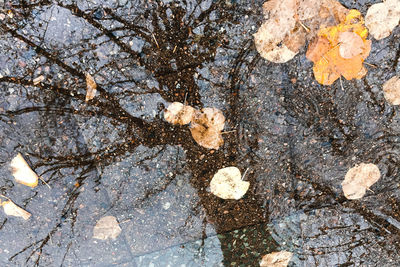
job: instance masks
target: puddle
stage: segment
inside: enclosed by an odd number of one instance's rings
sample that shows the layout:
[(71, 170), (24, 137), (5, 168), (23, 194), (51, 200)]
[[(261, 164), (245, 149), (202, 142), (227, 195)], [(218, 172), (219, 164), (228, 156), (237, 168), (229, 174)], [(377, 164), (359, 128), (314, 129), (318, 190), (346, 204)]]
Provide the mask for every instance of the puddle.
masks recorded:
[[(368, 67), (368, 74), (361, 80), (343, 81), (328, 87), (316, 84), (312, 71), (312, 63), (306, 59), (304, 49), (291, 61), (285, 64), (270, 63), (261, 58), (255, 48), (252, 36), (262, 22), (262, 1), (45, 1), (29, 4), (22, 1), (0, 2), (0, 95), (0, 193), (31, 213), (30, 222), (0, 214), (0, 262), (6, 266), (257, 266), (263, 255), (281, 249), (295, 253), (291, 266), (394, 266), (400, 264), (398, 249), (399, 223), (399, 181), (400, 118), (398, 108), (388, 105), (383, 96), (382, 83), (400, 72), (400, 27), (396, 28), (390, 37), (373, 43), (368, 62), (379, 67)], [(172, 101), (184, 102), (196, 108), (215, 107), (221, 109), (226, 118), (224, 144), (219, 150), (208, 150), (197, 145), (186, 126), (174, 126), (163, 120), (163, 109)], [(349, 201), (344, 198), (340, 184), (349, 168), (362, 161), (378, 164), (382, 177), (361, 200)], [(237, 165), (251, 185), (248, 193), (240, 200), (222, 200), (210, 194), (209, 182), (218, 169)], [(14, 182), (8, 163), (20, 151), (32, 167), (51, 188), (42, 182), (34, 190)], [(117, 217), (123, 232), (116, 240), (93, 240), (93, 227), (100, 218), (109, 215)], [(96, 81), (98, 93), (93, 100), (85, 103), (85, 73), (90, 73)], [(346, 7), (359, 9), (364, 15), (372, 1), (341, 1)]]

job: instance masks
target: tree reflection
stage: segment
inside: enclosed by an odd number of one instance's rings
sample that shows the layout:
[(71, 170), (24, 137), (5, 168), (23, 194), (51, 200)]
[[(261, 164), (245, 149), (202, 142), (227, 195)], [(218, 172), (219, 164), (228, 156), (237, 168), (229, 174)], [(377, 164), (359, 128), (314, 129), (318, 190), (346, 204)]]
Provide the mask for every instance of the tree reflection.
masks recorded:
[[(63, 241), (63, 261), (74, 248), (74, 228), (80, 209), (76, 202), (84, 193), (81, 187), (94, 181), (93, 190), (97, 192), (102, 181), (95, 173), (132, 155), (142, 146), (157, 151), (134, 163), (139, 166), (150, 160), (157, 159), (165, 152), (167, 146), (175, 146), (184, 151), (186, 158), (185, 172), (191, 176), (190, 182), (201, 201), (192, 207), (192, 216), (198, 215), (200, 205), (206, 212), (206, 222), (212, 224), (221, 236), (220, 241), (226, 265), (246, 263), (256, 264), (260, 257), (278, 246), (269, 236), (266, 224), (270, 222), (268, 205), (287, 207), (288, 200), (297, 201), (296, 206), (309, 212), (328, 205), (342, 209), (351, 209), (376, 226), (380, 234), (384, 235), (386, 227), (396, 234), (399, 230), (391, 225), (383, 226), (382, 218), (366, 207), (347, 202), (318, 180), (320, 174), (298, 161), (294, 146), (277, 156), (282, 164), (266, 168), (272, 163), (259, 155), (258, 138), (267, 133), (258, 126), (259, 122), (247, 108), (241, 96), (243, 87), (250, 91), (249, 78), (260, 60), (252, 44), (248, 25), (244, 34), (238, 33), (235, 25), (243, 23), (243, 17), (255, 14), (249, 10), (246, 3), (233, 4), (229, 1), (136, 1), (98, 4), (84, 1), (40, 1), (32, 4), (22, 1), (4, 4), (9, 13), (1, 25), (3, 51), (0, 56), (1, 63), (7, 68), (0, 79), (4, 96), (9, 87), (16, 87), (22, 100), (13, 108), (4, 101), (0, 118), (5, 128), (12, 130), (11, 125), (20, 118), (29, 125), (29, 118), (36, 118), (41, 123), (36, 132), (23, 139), (33, 138), (20, 144), (33, 160), (32, 164), (52, 187), (64, 182), (68, 189), (56, 222), (32, 242), (10, 257), (11, 262), (41, 265), (51, 256), (43, 258), (43, 247), (50, 246), (59, 228), (68, 228), (70, 239)], [(177, 101), (203, 108), (204, 102), (200, 86), (201, 82), (208, 83), (206, 90), (218, 89), (223, 96), (228, 127), (235, 130), (224, 135), (225, 146), (217, 151), (209, 151), (200, 147), (193, 141), (187, 128), (168, 124), (162, 118), (163, 103)], [(301, 114), (305, 105), (319, 119), (328, 118), (320, 123), (326, 126), (319, 136), (328, 137), (336, 126), (344, 135), (343, 140), (336, 139), (333, 146), (339, 154), (358, 133), (347, 133), (343, 125), (331, 115), (332, 105), (325, 94), (314, 98), (326, 105), (324, 109), (313, 110), (316, 105), (308, 103), (310, 96), (297, 96), (285, 91), (287, 102), (282, 105), (301, 127), (312, 126), (316, 119)], [(244, 198), (238, 201), (225, 201), (212, 196), (207, 190), (209, 180), (218, 169), (235, 164), (244, 169), (250, 166), (249, 179), (252, 186)], [(134, 115), (128, 104), (138, 105), (138, 96), (157, 96), (163, 99), (151, 120)], [(94, 126), (99, 132), (101, 141), (96, 147), (82, 138), (79, 123), (87, 123), (92, 117), (104, 120), (111, 130), (98, 121)], [(175, 172), (158, 187), (149, 189), (132, 204), (132, 210), (164, 191), (176, 178)], [(91, 73), (97, 81), (99, 95), (85, 104), (85, 73)], [(296, 187), (301, 181), (311, 187), (309, 195), (300, 193)], [(274, 191), (268, 194), (277, 198), (266, 201), (264, 185)], [(273, 178), (279, 175), (288, 178), (286, 187)], [(8, 194), (12, 188), (1, 183), (2, 194)], [(117, 198), (108, 209), (117, 208), (121, 199)], [(33, 82), (38, 75), (44, 75), (43, 83)], [(129, 183), (128, 179), (120, 182), (122, 192)], [(25, 206), (38, 197), (34, 195), (24, 201)], [(172, 163), (177, 173), (181, 171), (177, 163)], [(197, 238), (206, 238), (205, 229)], [(44, 142), (38, 148), (35, 138)], [(7, 222), (6, 218), (1, 224), (0, 231)], [(189, 215), (184, 225), (189, 224), (191, 219)], [(210, 74), (199, 74), (201, 69)], [(397, 167), (391, 171), (397, 176)]]

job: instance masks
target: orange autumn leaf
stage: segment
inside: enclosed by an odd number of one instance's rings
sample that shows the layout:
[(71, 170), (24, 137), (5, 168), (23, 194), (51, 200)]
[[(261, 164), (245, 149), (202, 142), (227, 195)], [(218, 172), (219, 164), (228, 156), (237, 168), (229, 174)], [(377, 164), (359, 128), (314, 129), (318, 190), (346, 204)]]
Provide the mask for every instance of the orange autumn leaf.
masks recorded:
[(338, 25), (320, 29), (317, 38), (309, 47), (306, 55), (308, 59), (314, 62), (313, 68), (315, 79), (320, 83), (324, 85), (330, 85), (341, 76), (348, 80), (355, 78), (360, 80), (367, 72), (363, 65), (364, 59), (369, 55), (371, 47), (371, 40), (366, 40), (368, 32), (364, 25), (364, 21), (359, 11), (355, 10), (350, 10), (343, 21)]

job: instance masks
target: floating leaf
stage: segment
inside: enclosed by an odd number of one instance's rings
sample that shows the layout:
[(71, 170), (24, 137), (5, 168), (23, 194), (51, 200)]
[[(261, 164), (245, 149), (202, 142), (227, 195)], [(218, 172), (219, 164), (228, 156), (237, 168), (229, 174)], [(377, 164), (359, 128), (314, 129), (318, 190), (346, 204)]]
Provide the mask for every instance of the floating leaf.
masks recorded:
[(189, 124), (191, 121), (194, 114), (195, 110), (192, 106), (185, 105), (179, 102), (172, 102), (174, 103), (170, 104), (164, 113), (164, 116), (165, 120), (169, 122), (169, 123), (182, 125)]
[(384, 96), (389, 103), (393, 105), (400, 105), (400, 78), (399, 76), (395, 76), (393, 77), (384, 83), (383, 88)]
[(43, 75), (41, 75), (39, 76), (33, 80), (33, 84), (36, 85), (43, 81), (45, 78)]
[(215, 108), (204, 108), (200, 111), (196, 111), (193, 117), (190, 129), (192, 136), (197, 143), (202, 146), (209, 149), (218, 149), (222, 145), (224, 141), (222, 137), (221, 132), (224, 128), (225, 118), (221, 111)]
[(263, 8), (268, 19), (262, 24), (257, 33), (254, 34), (255, 43), (257, 50), (263, 58), (276, 63), (283, 63), (288, 61), (294, 57), (304, 45), (306, 41), (314, 38), (317, 34), (318, 28), (335, 25), (344, 20), (348, 10), (338, 2), (333, 0), (305, 0), (301, 1), (293, 0), (271, 0), (264, 3)]
[(260, 264), (260, 267), (286, 267), (289, 263), (293, 255), (293, 253), (286, 251), (281, 251), (277, 252), (273, 252), (264, 256), (263, 256), (262, 260)]
[(93, 99), (95, 97), (97, 90), (97, 85), (94, 79), (89, 73), (85, 73), (86, 80), (86, 84), (87, 88), (85, 100), (86, 102)]
[(3, 209), (6, 214), (10, 216), (22, 217), (23, 219), (28, 220), (31, 216), (31, 214), (18, 206), (10, 200), (0, 203), (2, 207), (3, 205)]
[(358, 55), (362, 54), (365, 48), (365, 45), (363, 40), (360, 36), (353, 32), (343, 32), (339, 34), (339, 52), (340, 56), (346, 59), (350, 59)]
[(14, 157), (10, 164), (10, 165), (12, 169), (12, 173), (14, 177), (17, 182), (33, 188), (37, 186), (38, 182), (38, 176), (29, 166), (23, 157), (19, 152), (16, 157)]
[(379, 40), (388, 37), (396, 26), (399, 24), (400, 16), (400, 0), (387, 0), (382, 3), (378, 3), (373, 5), (368, 9), (365, 19), (365, 24), (368, 29), (370, 33), (375, 39)]
[(369, 55), (371, 47), (371, 41), (366, 39), (368, 32), (363, 23), (363, 19), (360, 12), (356, 10), (350, 10), (342, 23), (335, 26), (320, 29), (318, 36), (310, 46), (306, 55), (308, 59), (314, 62), (313, 68), (315, 79), (320, 83), (324, 85), (330, 85), (341, 75), (348, 80), (355, 78), (360, 79), (366, 75), (367, 71), (363, 65), (364, 59)]
[(115, 217), (111, 216), (108, 216), (104, 217), (99, 220), (94, 228), (93, 233), (93, 238), (103, 240), (110, 239), (116, 239), (122, 231)]
[(246, 181), (242, 181), (241, 176), (240, 170), (236, 167), (225, 167), (227, 168), (220, 169), (214, 176), (211, 181), (210, 185), (211, 193), (223, 199), (233, 199), (237, 200), (243, 197), (243, 196), (247, 191), (249, 187), (250, 183)]
[(364, 196), (366, 192), (366, 190), (379, 180), (381, 176), (379, 169), (375, 164), (369, 164), (362, 163), (359, 165), (357, 165), (349, 170), (346, 175), (344, 181), (341, 183), (344, 194), (347, 199), (358, 199)]

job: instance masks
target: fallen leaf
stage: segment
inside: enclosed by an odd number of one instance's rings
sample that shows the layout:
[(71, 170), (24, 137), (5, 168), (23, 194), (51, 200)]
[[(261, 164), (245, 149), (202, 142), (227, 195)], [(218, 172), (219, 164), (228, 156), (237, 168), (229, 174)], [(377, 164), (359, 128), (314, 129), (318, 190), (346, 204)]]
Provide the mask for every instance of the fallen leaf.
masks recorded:
[(264, 3), (263, 8), (267, 20), (262, 24), (257, 33), (253, 34), (257, 50), (263, 58), (275, 63), (283, 63), (288, 61), (294, 57), (304, 45), (306, 41), (315, 38), (320, 27), (326, 27), (338, 24), (340, 21), (344, 20), (348, 10), (338, 2), (333, 0), (304, 0), (300, 1), (294, 0), (272, 0)]
[(249, 187), (250, 183), (246, 181), (242, 181), (241, 172), (237, 167), (225, 167), (227, 168), (220, 169), (213, 177), (210, 184), (211, 193), (223, 199), (233, 199), (237, 200), (243, 197), (243, 196), (247, 191)]
[(106, 216), (102, 218), (96, 223), (96, 225), (93, 231), (93, 238), (103, 240), (110, 239), (116, 239), (122, 231), (115, 217), (113, 216)]
[(263, 6), (265, 13), (271, 18), (262, 24), (257, 33), (254, 34), (255, 44), (258, 51), (262, 57), (272, 62), (279, 63), (283, 63), (288, 61), (296, 55), (298, 51), (291, 51), (283, 42), (284, 38), (289, 35), (296, 24), (295, 14), (296, 10), (296, 0), (285, 0), (281, 1), (265, 2)]
[(38, 182), (38, 176), (29, 166), (23, 157), (19, 152), (18, 155), (12, 159), (11, 163), (10, 164), (12, 171), (12, 173), (14, 177), (17, 182), (33, 188), (37, 186)]
[(22, 217), (23, 219), (28, 220), (31, 216), (31, 214), (18, 206), (10, 200), (0, 203), (2, 207), (3, 205), (3, 209), (6, 214), (10, 216)]
[(286, 251), (281, 251), (277, 252), (273, 252), (264, 256), (263, 256), (262, 260), (260, 264), (260, 267), (286, 267), (289, 263), (293, 255), (293, 253)]
[(182, 125), (189, 124), (191, 121), (194, 114), (195, 110), (192, 106), (185, 105), (179, 102), (173, 102), (173, 103), (169, 105), (167, 109), (165, 110), (164, 115), (165, 120), (169, 122), (169, 123)]
[(359, 165), (357, 165), (349, 170), (345, 176), (345, 180), (341, 183), (344, 194), (347, 199), (358, 199), (364, 196), (366, 192), (366, 190), (379, 180), (381, 176), (379, 169), (375, 164), (370, 164), (362, 163)]
[(86, 102), (93, 99), (95, 97), (97, 90), (97, 85), (94, 79), (89, 73), (85, 73), (86, 80), (86, 84), (87, 88), (85, 100)]
[(206, 148), (211, 149), (218, 149), (222, 145), (224, 141), (222, 137), (221, 131), (223, 130), (225, 121), (225, 117), (219, 109), (213, 108), (204, 108), (200, 111), (196, 110), (192, 118), (190, 129), (193, 139), (200, 145)]
[(383, 88), (384, 96), (385, 98), (390, 104), (395, 105), (400, 105), (400, 78), (399, 76), (395, 76), (393, 77), (384, 83)]
[(364, 22), (360, 12), (356, 10), (350, 10), (343, 21), (338, 25), (322, 28), (318, 31), (318, 36), (309, 47), (306, 55), (308, 59), (314, 62), (313, 70), (315, 78), (318, 82), (324, 85), (330, 85), (342, 75), (345, 79), (350, 80), (354, 78), (359, 79), (366, 75), (367, 71), (363, 65), (364, 59), (369, 55), (371, 47), (371, 40), (366, 40), (368, 32), (364, 25)]
[(365, 49), (365, 45), (363, 40), (360, 36), (353, 32), (341, 32), (339, 35), (339, 50), (340, 56), (346, 59), (349, 59), (361, 54), (364, 50)]
[(382, 3), (378, 3), (373, 5), (368, 9), (365, 19), (365, 24), (368, 29), (370, 33), (375, 39), (379, 40), (388, 37), (396, 26), (399, 24), (400, 18), (400, 0), (387, 0)]
[(45, 79), (43, 75), (41, 75), (39, 76), (33, 80), (33, 84), (36, 85), (43, 81)]

